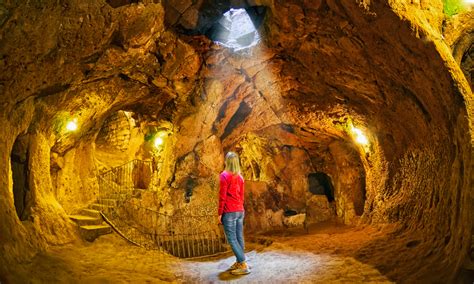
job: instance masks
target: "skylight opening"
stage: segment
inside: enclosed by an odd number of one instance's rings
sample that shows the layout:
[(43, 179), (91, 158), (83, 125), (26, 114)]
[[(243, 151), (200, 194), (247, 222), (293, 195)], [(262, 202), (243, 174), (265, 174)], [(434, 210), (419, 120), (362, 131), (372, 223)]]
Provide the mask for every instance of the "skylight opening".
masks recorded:
[(226, 47), (234, 51), (238, 51), (246, 49), (256, 45), (260, 42), (261, 38), (254, 23), (248, 13), (245, 9), (231, 9), (223, 14), (222, 18), (213, 26), (210, 38), (216, 43)]

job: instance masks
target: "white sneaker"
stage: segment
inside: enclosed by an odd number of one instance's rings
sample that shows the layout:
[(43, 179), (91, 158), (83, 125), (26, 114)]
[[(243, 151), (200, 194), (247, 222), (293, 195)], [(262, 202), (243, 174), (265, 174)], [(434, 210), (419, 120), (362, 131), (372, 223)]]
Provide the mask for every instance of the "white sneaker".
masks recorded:
[(250, 273), (251, 272), (249, 268), (247, 263), (245, 262), (241, 262), (243, 263), (238, 263), (237, 262), (238, 266), (235, 270), (230, 271), (231, 274), (236, 275), (245, 275)]

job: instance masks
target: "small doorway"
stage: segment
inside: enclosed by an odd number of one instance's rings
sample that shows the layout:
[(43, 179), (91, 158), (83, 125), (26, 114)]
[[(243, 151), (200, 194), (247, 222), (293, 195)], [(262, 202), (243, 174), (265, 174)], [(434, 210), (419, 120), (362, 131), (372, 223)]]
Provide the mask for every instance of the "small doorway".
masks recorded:
[(19, 219), (23, 221), (27, 219), (26, 210), (27, 203), (28, 181), (28, 161), (27, 142), (25, 137), (20, 137), (15, 141), (11, 155), (11, 163), (13, 186), (14, 205)]
[(334, 188), (330, 177), (326, 174), (322, 172), (318, 172), (316, 173), (311, 173), (308, 175), (309, 189), (310, 192), (315, 195), (325, 195), (327, 198), (329, 202), (335, 201), (334, 200)]

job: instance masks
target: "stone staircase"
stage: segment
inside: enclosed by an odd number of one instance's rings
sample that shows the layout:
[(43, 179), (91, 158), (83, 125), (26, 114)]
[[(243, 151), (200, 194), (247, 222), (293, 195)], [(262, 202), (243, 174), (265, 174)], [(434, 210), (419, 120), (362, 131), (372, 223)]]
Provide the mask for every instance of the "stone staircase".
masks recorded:
[[(129, 186), (124, 186), (124, 184), (129, 184), (133, 179), (132, 173), (136, 165), (143, 166), (143, 161), (133, 160), (121, 166), (112, 169), (102, 174), (98, 177), (99, 185), (99, 197), (95, 203), (89, 205), (88, 208), (81, 209), (77, 214), (68, 217), (78, 225), (82, 238), (92, 242), (98, 237), (105, 234), (110, 234), (113, 230), (111, 226), (104, 221), (107, 215), (107, 213), (112, 212), (125, 200), (131, 196), (139, 196), (142, 190), (137, 190)], [(146, 165), (151, 167), (151, 162), (147, 162)], [(117, 173), (121, 173), (118, 177)]]
[(91, 242), (95, 240), (99, 236), (112, 233), (112, 229), (109, 225), (104, 222), (101, 214), (99, 210), (103, 209), (99, 206), (106, 206), (99, 204), (92, 204), (90, 209), (88, 208), (81, 209), (76, 215), (69, 215), (69, 218), (76, 223), (79, 227), (80, 233), (83, 239)]
[[(99, 236), (112, 233), (112, 228), (105, 222), (100, 212), (109, 212), (110, 210), (119, 206), (120, 200), (124, 200), (128, 196), (130, 196), (130, 191), (117, 191), (119, 192), (109, 193), (104, 197), (98, 199), (96, 203), (90, 204), (88, 208), (81, 209), (77, 215), (69, 215), (69, 218), (75, 222), (79, 227), (82, 238), (88, 241), (92, 242)], [(137, 196), (143, 191), (138, 189), (132, 191), (132, 195)]]

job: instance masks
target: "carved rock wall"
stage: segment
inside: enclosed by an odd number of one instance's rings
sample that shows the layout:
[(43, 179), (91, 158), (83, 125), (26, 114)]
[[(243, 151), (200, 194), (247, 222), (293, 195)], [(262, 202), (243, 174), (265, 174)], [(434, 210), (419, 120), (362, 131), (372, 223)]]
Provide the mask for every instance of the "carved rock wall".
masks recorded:
[[(184, 2), (170, 1), (110, 5), (103, 1), (93, 2), (75, 1), (66, 2), (46, 1), (2, 4), (0, 59), (0, 123), (5, 126), (0, 129), (0, 211), (0, 275), (7, 275), (21, 262), (51, 244), (65, 243), (74, 239), (74, 231), (65, 214), (82, 191), (87, 192), (79, 202), (86, 202), (95, 195), (93, 169), (99, 152), (91, 146), (105, 120), (118, 110), (131, 111), (147, 117), (146, 121), (169, 121), (174, 127), (163, 179), (169, 193), (169, 212), (184, 212), (203, 207), (213, 210), (217, 192), (215, 177), (222, 168), (224, 152), (234, 150), (241, 154), (246, 176), (253, 199), (249, 200), (249, 223), (253, 228), (264, 229), (284, 225), (285, 206), (301, 210), (309, 204), (315, 205), (307, 212), (315, 222), (332, 209), (308, 195), (307, 174), (317, 171), (326, 172), (334, 181), (337, 214), (346, 221), (393, 226), (395, 232), (362, 249), (358, 258), (375, 266), (395, 281), (450, 281), (462, 262), (470, 243), (472, 197), (472, 93), (460, 68), (438, 30), (441, 16), (427, 17), (427, 10), (439, 11), (439, 0), (431, 6), (424, 2), (362, 1), (228, 1), (220, 6), (211, 1)], [(260, 45), (240, 54), (214, 45), (200, 32), (230, 7), (246, 7), (264, 4), (267, 8), (265, 21), (259, 31), (264, 39)], [(28, 220), (20, 222), (15, 209), (11, 163), (12, 150), (17, 136), (29, 135), (29, 189)], [(366, 147), (354, 143), (351, 126), (362, 128), (371, 144)], [(63, 129), (65, 118), (78, 118), (79, 131), (67, 134)], [(183, 195), (190, 191), (194, 193), (188, 203)], [(250, 144), (247, 137), (258, 137)]]
[(104, 122), (98, 135), (96, 139), (96, 144), (103, 146), (107, 148), (114, 148), (123, 151), (127, 150), (130, 142), (131, 134), (131, 129), (132, 125), (127, 116), (123, 111), (119, 111), (113, 115), (108, 118)]

